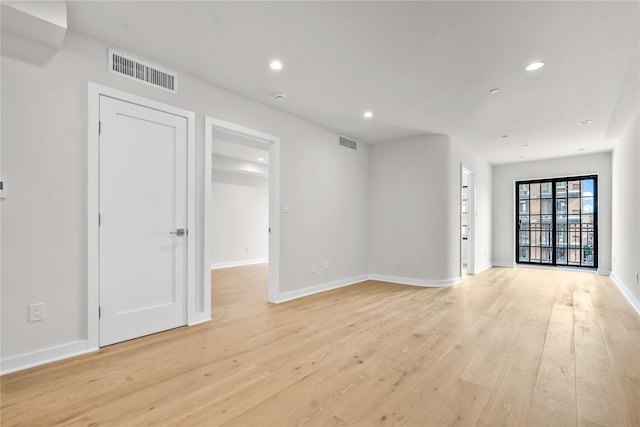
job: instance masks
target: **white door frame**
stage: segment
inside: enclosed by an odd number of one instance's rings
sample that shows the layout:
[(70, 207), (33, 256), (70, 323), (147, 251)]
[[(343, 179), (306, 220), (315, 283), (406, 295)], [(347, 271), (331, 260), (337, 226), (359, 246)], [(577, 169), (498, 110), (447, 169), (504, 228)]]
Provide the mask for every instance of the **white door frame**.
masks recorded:
[(211, 289), (210, 285), (212, 245), (212, 227), (211, 223), (212, 211), (211, 188), (212, 153), (216, 138), (216, 129), (234, 133), (251, 139), (263, 142), (268, 146), (269, 156), (269, 254), (268, 301), (274, 303), (279, 300), (280, 290), (279, 286), (280, 266), (280, 138), (263, 132), (215, 118), (206, 116), (205, 121), (204, 174), (204, 212), (203, 216), (204, 254), (204, 277), (205, 286), (204, 297), (205, 305), (210, 307)]
[(197, 294), (195, 286), (196, 268), (195, 258), (196, 254), (196, 225), (195, 216), (196, 212), (195, 187), (195, 113), (193, 112), (104, 86), (88, 82), (88, 123), (87, 170), (87, 327), (87, 349), (99, 349), (99, 226), (98, 222), (99, 206), (99, 128), (100, 110), (99, 106), (100, 96), (106, 96), (187, 118), (187, 229), (190, 235), (187, 240), (187, 324), (191, 325), (208, 319), (206, 313), (196, 311), (197, 304)]
[[(460, 189), (462, 186), (462, 180), (465, 173), (468, 175), (467, 189), (468, 219), (468, 249), (467, 270), (467, 274), (472, 275), (476, 273), (475, 266), (475, 250), (476, 218), (476, 197), (475, 174), (470, 168), (470, 167), (461, 162), (460, 175)], [(462, 261), (462, 238), (460, 238), (460, 261)], [(460, 195), (460, 213), (462, 212), (462, 199)], [(462, 275), (462, 262), (460, 262), (460, 275)], [(462, 215), (460, 214), (460, 223), (462, 223)], [(460, 225), (459, 230), (463, 227)]]

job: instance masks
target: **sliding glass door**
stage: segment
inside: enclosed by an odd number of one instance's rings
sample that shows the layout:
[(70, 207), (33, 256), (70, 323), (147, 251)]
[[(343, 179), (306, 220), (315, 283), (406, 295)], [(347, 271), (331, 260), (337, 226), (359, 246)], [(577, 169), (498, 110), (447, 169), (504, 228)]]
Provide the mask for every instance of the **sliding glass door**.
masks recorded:
[(522, 263), (573, 266), (597, 268), (597, 176), (583, 176), (579, 177), (558, 178), (516, 182), (516, 262)]

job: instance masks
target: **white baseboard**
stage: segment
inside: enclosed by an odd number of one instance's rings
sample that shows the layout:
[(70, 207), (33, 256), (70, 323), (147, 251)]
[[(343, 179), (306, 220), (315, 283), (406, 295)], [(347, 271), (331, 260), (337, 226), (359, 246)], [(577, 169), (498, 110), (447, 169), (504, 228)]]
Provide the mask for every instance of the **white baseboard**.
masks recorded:
[(486, 264), (477, 268), (476, 269), (474, 273), (474, 274), (478, 274), (489, 269), (493, 267), (493, 264), (489, 263), (487, 264)]
[(425, 279), (411, 278), (396, 276), (373, 274), (369, 275), (369, 279), (372, 280), (401, 284), (414, 286), (429, 287), (442, 287), (453, 286), (462, 282), (462, 277), (457, 277), (449, 279), (437, 280)]
[(3, 375), (37, 366), (88, 353), (94, 352), (100, 350), (97, 348), (88, 348), (88, 340), (83, 340), (41, 350), (35, 352), (17, 356), (0, 361), (0, 375)]
[(192, 326), (211, 321), (211, 317), (210, 316), (202, 317), (194, 316), (194, 319), (187, 324), (188, 326)]
[(257, 259), (244, 260), (240, 261), (224, 262), (211, 264), (211, 270), (217, 269), (228, 268), (234, 267), (251, 265), (268, 263), (268, 258), (255, 258)]
[(640, 300), (634, 296), (631, 292), (613, 272), (608, 275), (616, 285), (620, 291), (640, 316)]
[(492, 264), (493, 267), (501, 267), (514, 268), (516, 267), (516, 263), (514, 262), (503, 262), (493, 261)]
[(597, 274), (600, 275), (608, 276), (612, 273), (611, 272), (610, 270), (598, 269), (597, 270)]
[(313, 286), (298, 290), (282, 293), (272, 302), (276, 303), (280, 303), (330, 290), (348, 286), (368, 280), (369, 276), (365, 275), (357, 276), (336, 281)]

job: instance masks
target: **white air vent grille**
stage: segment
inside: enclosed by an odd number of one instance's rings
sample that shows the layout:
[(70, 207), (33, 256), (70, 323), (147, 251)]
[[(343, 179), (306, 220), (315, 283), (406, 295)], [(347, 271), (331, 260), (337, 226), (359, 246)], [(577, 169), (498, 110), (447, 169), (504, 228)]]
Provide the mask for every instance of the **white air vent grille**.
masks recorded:
[(357, 149), (357, 142), (354, 140), (348, 138), (341, 135), (338, 135), (338, 142), (341, 146), (355, 150)]
[(177, 93), (177, 76), (175, 73), (165, 70), (146, 62), (114, 50), (110, 49), (108, 51), (109, 58), (108, 65), (108, 72), (115, 74), (173, 93)]

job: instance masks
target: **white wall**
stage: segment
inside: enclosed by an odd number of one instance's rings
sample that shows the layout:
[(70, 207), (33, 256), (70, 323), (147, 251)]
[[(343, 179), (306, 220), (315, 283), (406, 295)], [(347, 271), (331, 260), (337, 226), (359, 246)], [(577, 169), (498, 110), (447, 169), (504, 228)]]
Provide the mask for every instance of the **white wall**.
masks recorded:
[(608, 273), (611, 269), (611, 153), (598, 153), (588, 155), (576, 156), (493, 166), (493, 247), (494, 265), (501, 266), (514, 266), (515, 260), (515, 182), (520, 180), (598, 174), (598, 269)]
[(374, 145), (371, 152), (370, 219), (369, 271), (373, 274), (424, 280), (450, 280), (458, 277), (458, 272), (448, 267), (446, 258), (451, 244), (447, 218), (452, 213), (447, 193), (449, 188), (449, 137), (437, 135), (416, 137)]
[[(281, 203), (288, 208), (288, 213), (281, 214), (281, 255), (287, 262), (281, 265), (281, 292), (290, 292), (304, 288), (351, 278), (363, 277), (367, 272), (369, 173), (369, 146), (359, 143), (356, 151), (339, 146), (334, 133), (329, 143), (326, 139), (326, 132), (317, 132), (299, 132), (287, 147), (287, 153), (282, 155), (281, 188)], [(311, 272), (311, 264), (318, 266), (315, 274)], [(329, 263), (329, 270), (324, 269), (325, 261)]]
[(636, 276), (640, 271), (640, 145), (639, 119), (637, 114), (628, 130), (618, 143), (613, 151), (612, 172), (612, 276), (635, 306), (636, 310), (640, 311), (640, 286), (636, 281)]
[[(1, 62), (2, 104), (2, 171), (10, 186), (10, 196), (1, 202), (1, 317), (2, 360), (19, 357), (86, 339), (87, 251), (86, 215), (87, 197), (87, 83), (91, 81), (196, 112), (197, 182), (197, 230), (192, 235), (196, 236), (198, 282), (204, 282), (202, 251), (203, 154), (204, 119), (207, 115), (279, 136), (281, 140), (281, 199), (291, 207), (281, 220), (281, 291), (301, 290), (311, 286), (366, 275), (368, 180), (368, 148), (362, 143), (356, 152), (345, 150), (336, 144), (336, 133), (285, 114), (272, 107), (246, 99), (179, 73), (179, 93), (174, 95), (107, 73), (107, 45), (68, 31), (62, 48), (44, 66), (32, 65), (4, 55)], [(46, 321), (27, 323), (27, 305), (35, 302), (46, 303)], [(309, 265), (328, 260), (331, 268), (312, 274)]]
[(266, 260), (268, 256), (268, 211), (269, 193), (267, 176), (254, 176), (233, 172), (213, 169), (212, 174), (212, 233), (213, 237), (211, 267), (219, 267), (244, 264), (254, 261)]
[(461, 177), (460, 166), (463, 162), (475, 172), (477, 184), (477, 214), (476, 265), (489, 266), (491, 242), (491, 166), (461, 144), (452, 141), (445, 135), (425, 135), (374, 145), (371, 150), (370, 219), (369, 270), (373, 275), (388, 276), (417, 284), (427, 284), (442, 281), (452, 283), (459, 279), (461, 262), (460, 195)]

